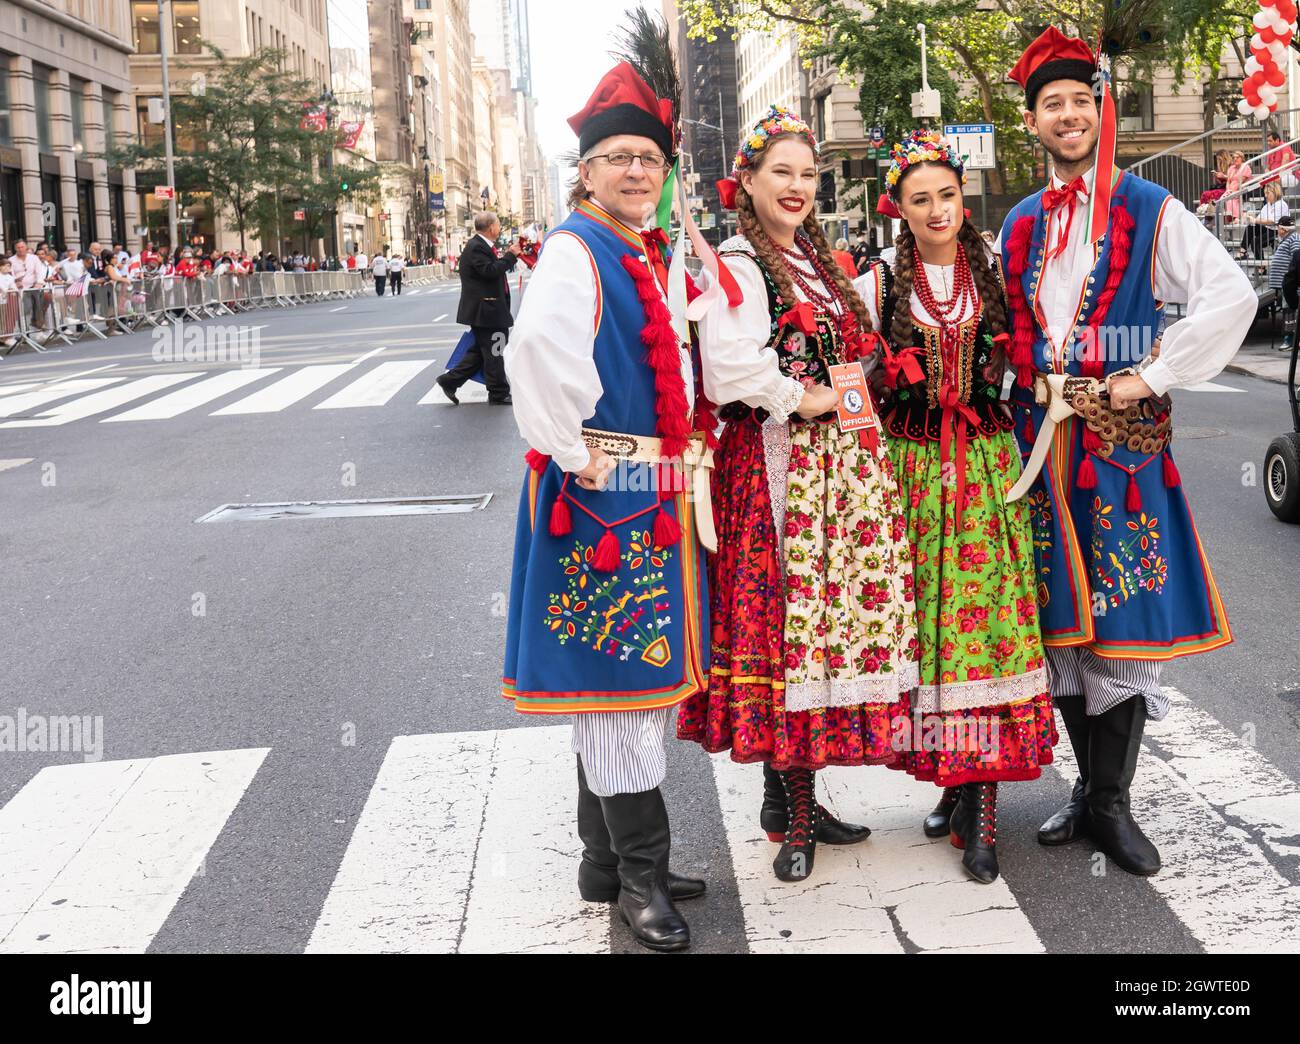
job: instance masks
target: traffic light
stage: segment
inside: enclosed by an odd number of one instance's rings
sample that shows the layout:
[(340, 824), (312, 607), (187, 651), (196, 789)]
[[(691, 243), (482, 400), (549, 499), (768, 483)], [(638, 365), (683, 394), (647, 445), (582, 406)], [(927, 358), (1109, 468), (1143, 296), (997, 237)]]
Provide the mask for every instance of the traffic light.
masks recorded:
[(346, 192), (350, 190), (350, 184), (347, 178), (343, 178), (341, 182), (341, 191)]

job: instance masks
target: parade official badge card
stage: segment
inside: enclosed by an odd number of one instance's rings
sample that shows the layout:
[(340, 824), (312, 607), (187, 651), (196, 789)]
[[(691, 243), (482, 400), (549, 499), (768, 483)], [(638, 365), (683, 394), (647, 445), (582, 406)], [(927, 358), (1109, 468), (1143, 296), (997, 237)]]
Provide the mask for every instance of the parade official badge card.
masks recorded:
[(829, 366), (831, 386), (840, 396), (836, 412), (841, 431), (847, 432), (873, 428), (875, 416), (863, 367), (859, 362)]

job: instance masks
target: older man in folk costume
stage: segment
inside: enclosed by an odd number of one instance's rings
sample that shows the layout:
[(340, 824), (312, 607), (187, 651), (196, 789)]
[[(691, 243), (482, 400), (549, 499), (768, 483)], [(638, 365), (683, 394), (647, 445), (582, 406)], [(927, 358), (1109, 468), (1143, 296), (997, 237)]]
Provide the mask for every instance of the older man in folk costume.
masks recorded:
[[(1218, 241), (1165, 189), (1114, 167), (1114, 106), (1091, 48), (1049, 27), (1024, 53), (1008, 76), (1026, 90), (1024, 121), (1054, 159), (1051, 185), (1020, 203), (1007, 217), (1000, 237), (1012, 323), (1013, 404), (1017, 436), (1028, 463), (1010, 499), (1027, 494), (1033, 521), (1042, 627), (1051, 675), (1051, 692), (1065, 722), (1080, 771), (1071, 800), (1039, 830), (1040, 843), (1058, 846), (1089, 835), (1100, 850), (1129, 872), (1149, 876), (1160, 869), (1160, 856), (1130, 815), (1129, 796), (1145, 721), (1163, 719), (1170, 706), (1158, 683), (1163, 662), (1230, 643), (1229, 622), (1196, 532), (1169, 447), (1172, 433), (1169, 390), (1207, 380), (1220, 372), (1239, 347), (1255, 309), (1254, 291)], [(1187, 301), (1186, 315), (1159, 334), (1165, 301)]]
[(669, 820), (659, 788), (666, 770), (664, 731), (673, 706), (708, 685), (707, 593), (699, 531), (710, 543), (707, 486), (699, 498), (690, 493), (709, 457), (704, 434), (691, 432), (694, 372), (690, 349), (677, 337), (668, 308), (666, 236), (651, 224), (676, 147), (671, 101), (660, 99), (626, 62), (604, 76), (584, 109), (568, 121), (579, 137), (581, 189), (571, 215), (546, 240), (505, 358), (518, 426), (531, 448), (519, 515), (512, 582), (503, 691), (523, 714), (574, 714), (573, 749), (578, 756), (578, 832), (584, 844), (578, 887), (584, 899), (616, 901), (639, 943), (657, 950), (682, 949), (690, 933), (672, 901), (703, 894), (705, 883), (668, 874)]

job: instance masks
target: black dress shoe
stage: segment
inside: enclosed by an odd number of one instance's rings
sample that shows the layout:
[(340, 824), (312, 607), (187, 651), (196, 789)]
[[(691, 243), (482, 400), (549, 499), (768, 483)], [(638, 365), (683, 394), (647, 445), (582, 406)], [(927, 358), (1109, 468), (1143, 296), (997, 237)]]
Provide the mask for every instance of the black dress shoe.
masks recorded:
[(996, 852), (997, 808), (997, 783), (970, 783), (963, 785), (959, 808), (952, 817), (953, 833), (949, 836), (953, 845), (963, 850), (962, 865), (970, 877), (983, 884), (990, 884), (1000, 875)]
[(1137, 695), (1091, 719), (1089, 758), (1089, 778), (1085, 795), (1091, 837), (1099, 850), (1127, 872), (1142, 876), (1152, 876), (1162, 868), (1159, 852), (1132, 817), (1130, 809), (1130, 786), (1135, 773), (1146, 716), (1145, 698)]
[(457, 389), (448, 385), (444, 380), (440, 375), (435, 381), (453, 405), (459, 405), (459, 400), (457, 396)]
[(1085, 799), (1085, 785), (1082, 779), (1076, 779), (1070, 800), (1049, 818), (1040, 828), (1037, 835), (1038, 842), (1045, 846), (1057, 846), (1070, 844), (1088, 835), (1088, 811)]
[[(764, 795), (760, 813), (760, 825), (769, 840), (776, 843), (784, 842), (789, 819), (785, 793), (780, 774), (764, 762)], [(818, 843), (836, 846), (856, 844), (867, 839), (871, 833), (870, 828), (841, 821), (834, 817), (825, 807), (818, 804), (817, 827), (816, 839)]]
[(489, 399), (488, 402), (491, 405), (512, 405), (512, 398), (509, 394), (504, 397), (499, 399)]
[(949, 834), (952, 811), (955, 807), (961, 794), (961, 787), (945, 787), (938, 803), (935, 808), (923, 821), (923, 831), (925, 836), (933, 838), (943, 837)]
[(620, 915), (640, 944), (655, 951), (675, 951), (687, 948), (690, 943), (689, 927), (675, 907), (669, 891), (667, 866), (671, 841), (667, 812), (659, 788), (650, 791), (599, 798), (609, 832), (611, 848), (618, 858), (618, 875), (620, 886), (617, 902)]

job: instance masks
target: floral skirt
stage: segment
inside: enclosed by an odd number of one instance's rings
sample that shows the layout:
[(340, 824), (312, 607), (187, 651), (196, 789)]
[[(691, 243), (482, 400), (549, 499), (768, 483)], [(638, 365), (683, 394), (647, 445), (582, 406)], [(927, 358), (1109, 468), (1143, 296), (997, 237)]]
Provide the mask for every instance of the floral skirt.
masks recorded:
[(890, 446), (904, 500), (908, 535), (912, 541), (920, 644), (920, 685), (907, 700), (908, 719), (898, 766), (917, 778), (948, 787), (970, 782), (1035, 779), (1051, 760), (1057, 740), (1037, 611), (1032, 536), (1027, 502), (1007, 503), (1004, 496), (1019, 475), (1018, 454), (1010, 432), (972, 439), (967, 447), (959, 531), (952, 468), (943, 462), (939, 442), (894, 439)]
[[(915, 685), (917, 647), (909, 565), (910, 550), (888, 458), (877, 459), (831, 424), (760, 425), (752, 417), (727, 425), (713, 476), (713, 500), (720, 550), (709, 558), (712, 666), (708, 690), (687, 698), (679, 708), (678, 735), (714, 752), (728, 750), (736, 762), (769, 761), (778, 769), (888, 763), (896, 759), (890, 731), (907, 706), (899, 696)], [(787, 696), (796, 684), (805, 702), (797, 708)]]

